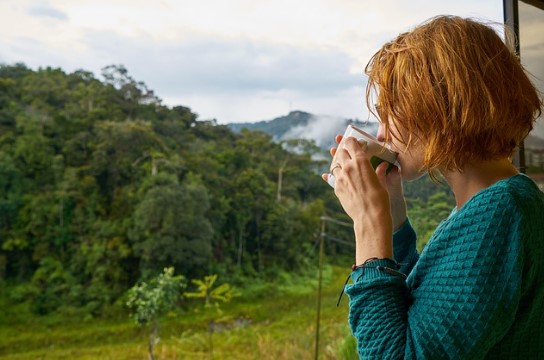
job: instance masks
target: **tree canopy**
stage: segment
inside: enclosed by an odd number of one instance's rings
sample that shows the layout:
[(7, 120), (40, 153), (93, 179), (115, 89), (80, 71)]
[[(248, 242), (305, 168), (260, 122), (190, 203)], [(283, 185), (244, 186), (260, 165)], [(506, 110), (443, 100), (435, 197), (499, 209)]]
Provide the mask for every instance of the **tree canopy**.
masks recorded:
[(212, 120), (199, 120), (197, 114), (184, 106), (166, 107), (143, 82), (134, 80), (122, 65), (104, 67), (102, 80), (83, 70), (67, 73), (60, 69), (49, 68), (33, 70), (22, 64), (0, 65), (0, 277), (4, 283), (30, 284), (20, 297), (33, 299), (36, 312), (44, 313), (65, 305), (88, 307), (90, 312), (99, 312), (103, 305), (112, 303), (136, 283), (156, 276), (166, 267), (173, 266), (176, 272), (188, 278), (200, 278), (211, 273), (251, 276), (271, 268), (296, 269), (308, 248), (313, 244), (320, 214), (324, 211), (327, 201), (334, 202), (333, 194), (319, 178), (317, 170), (323, 164), (312, 159), (313, 148), (309, 142), (303, 151), (289, 151), (289, 146), (273, 142), (268, 134), (247, 130), (236, 133)]
[[(22, 64), (0, 65), (0, 286), (24, 284), (24, 290), (11, 294), (14, 301), (31, 301), (35, 312), (46, 313), (64, 306), (84, 307), (90, 314), (99, 313), (104, 306), (113, 303), (139, 281), (146, 281), (159, 275), (163, 268), (173, 267), (176, 273), (190, 280), (215, 273), (232, 283), (249, 276), (274, 277), (278, 269), (292, 271), (304, 266), (318, 236), (320, 216), (325, 215), (347, 220), (333, 192), (319, 175), (329, 164), (315, 155), (320, 150), (309, 140), (293, 140), (279, 143), (263, 132), (246, 130), (236, 133), (213, 120), (200, 120), (192, 110), (183, 106), (167, 107), (143, 82), (134, 80), (121, 64), (104, 67), (101, 80), (84, 70), (67, 73), (60, 69), (49, 68), (33, 70)], [(426, 184), (408, 186), (409, 205), (426, 235), (438, 223), (437, 214), (448, 214), (447, 193)], [(351, 229), (331, 226), (327, 230), (329, 238), (351, 240)], [(352, 254), (353, 249), (337, 242), (327, 242), (331, 255)], [(425, 210), (426, 199), (434, 204), (430, 211)]]

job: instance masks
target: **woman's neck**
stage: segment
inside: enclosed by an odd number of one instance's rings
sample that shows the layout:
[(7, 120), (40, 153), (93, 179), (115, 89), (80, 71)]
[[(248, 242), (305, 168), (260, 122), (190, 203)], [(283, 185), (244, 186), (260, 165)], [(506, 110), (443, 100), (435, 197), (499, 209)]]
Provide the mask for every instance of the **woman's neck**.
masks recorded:
[(473, 196), (478, 192), (496, 183), (496, 182), (518, 174), (519, 173), (508, 158), (498, 160), (482, 162), (477, 164), (470, 164), (464, 167), (462, 171), (446, 172), (442, 172), (455, 196), (456, 204), (458, 210)]

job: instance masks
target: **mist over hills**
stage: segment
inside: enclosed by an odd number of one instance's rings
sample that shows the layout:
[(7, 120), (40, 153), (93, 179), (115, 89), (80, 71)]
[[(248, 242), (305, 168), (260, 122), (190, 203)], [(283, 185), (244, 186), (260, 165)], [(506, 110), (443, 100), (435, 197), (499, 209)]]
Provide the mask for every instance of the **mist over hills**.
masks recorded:
[[(375, 136), (378, 128), (378, 122), (364, 121), (357, 119), (353, 119), (330, 116), (315, 115), (304, 111), (293, 111), (286, 115), (278, 117), (273, 119), (247, 123), (230, 123), (226, 125), (236, 132), (240, 132), (244, 128), (251, 130), (260, 130), (272, 136), (274, 141), (278, 141), (290, 139), (305, 139), (314, 140), (319, 147), (327, 151), (330, 147), (334, 145), (334, 137), (338, 134), (343, 134), (348, 124), (353, 124), (358, 127), (362, 128), (369, 133)], [(544, 149), (544, 138), (540, 136), (540, 132), (534, 131), (525, 139), (525, 145), (526, 149), (535, 150)]]
[(234, 131), (238, 132), (245, 128), (252, 130), (260, 130), (272, 136), (274, 141), (278, 141), (290, 139), (303, 139), (314, 140), (317, 146), (328, 151), (329, 148), (334, 145), (334, 139), (336, 134), (343, 134), (348, 124), (353, 124), (364, 129), (372, 135), (376, 135), (378, 127), (378, 122), (364, 122), (357, 119), (348, 119), (339, 117), (316, 115), (302, 111), (293, 111), (286, 115), (278, 117), (271, 120), (267, 120), (249, 123), (231, 123), (226, 125)]

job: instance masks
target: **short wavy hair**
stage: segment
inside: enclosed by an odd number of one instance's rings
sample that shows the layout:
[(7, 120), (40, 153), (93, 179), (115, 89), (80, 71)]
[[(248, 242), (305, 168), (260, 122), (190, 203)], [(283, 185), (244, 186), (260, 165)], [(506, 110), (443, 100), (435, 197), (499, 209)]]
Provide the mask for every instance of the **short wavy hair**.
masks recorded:
[[(365, 71), (369, 78), (366, 94), (367, 103), (372, 110), (371, 103), (376, 99), (374, 114), (380, 118), (385, 128), (386, 140), (390, 140), (392, 136), (409, 147), (413, 142), (422, 142), (424, 154), (423, 168), (430, 173), (437, 169), (461, 171), (467, 163), (485, 160), (493, 160), (511, 156), (517, 145), (525, 138), (532, 128), (535, 120), (541, 113), (542, 102), (540, 96), (515, 55), (491, 27), (479, 22), (454, 16), (440, 16), (431, 19), (408, 32), (403, 33), (377, 51), (366, 66)], [(390, 134), (392, 123), (401, 132)]]

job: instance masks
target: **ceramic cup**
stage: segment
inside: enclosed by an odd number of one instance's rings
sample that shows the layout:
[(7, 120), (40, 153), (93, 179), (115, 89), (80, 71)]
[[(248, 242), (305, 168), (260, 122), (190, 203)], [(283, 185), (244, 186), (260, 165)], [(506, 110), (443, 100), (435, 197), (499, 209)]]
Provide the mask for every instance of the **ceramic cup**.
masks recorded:
[[(352, 125), (348, 125), (341, 142), (338, 145), (338, 149), (344, 148), (344, 141), (349, 137), (355, 137), (361, 146), (366, 146), (366, 151), (370, 156), (370, 161), (374, 169), (382, 162), (385, 161), (390, 164), (387, 170), (388, 173), (393, 166), (397, 165), (396, 161), (398, 154), (390, 150), (387, 145), (379, 142), (376, 138), (359, 128)], [(328, 181), (329, 185), (334, 188), (335, 186), (335, 178), (333, 174), (329, 172)], [(337, 164), (335, 155), (332, 160), (330, 168), (334, 168)]]

